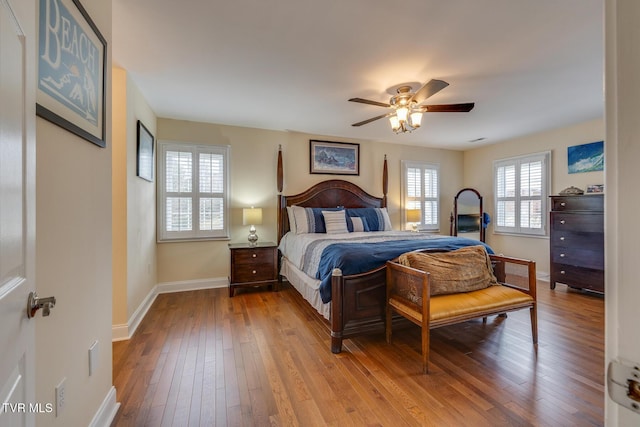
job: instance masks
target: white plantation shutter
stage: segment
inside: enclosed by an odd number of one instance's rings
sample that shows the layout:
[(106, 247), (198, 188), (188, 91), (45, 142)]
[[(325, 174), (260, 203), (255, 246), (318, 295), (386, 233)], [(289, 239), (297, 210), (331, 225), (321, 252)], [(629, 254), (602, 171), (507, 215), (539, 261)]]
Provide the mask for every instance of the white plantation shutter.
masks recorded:
[(548, 187), (550, 180), (550, 152), (543, 153), (495, 161), (494, 166), (495, 196), (495, 232), (537, 235), (546, 235), (546, 228)]
[(223, 238), (228, 238), (228, 167), (229, 147), (175, 143), (159, 140), (158, 195), (158, 237), (159, 241)]
[(419, 225), (420, 230), (439, 230), (439, 166), (435, 164), (403, 161), (403, 175), (402, 179), (403, 183), (403, 205), (406, 219), (406, 210), (413, 209), (421, 209), (421, 221)]

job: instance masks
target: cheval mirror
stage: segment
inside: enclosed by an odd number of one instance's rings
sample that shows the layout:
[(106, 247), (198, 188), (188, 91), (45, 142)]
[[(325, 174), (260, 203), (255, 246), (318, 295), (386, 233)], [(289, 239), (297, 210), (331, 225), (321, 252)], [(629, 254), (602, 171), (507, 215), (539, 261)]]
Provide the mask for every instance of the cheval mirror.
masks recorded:
[(474, 239), (485, 242), (485, 229), (483, 226), (483, 208), (482, 197), (478, 191), (472, 188), (464, 188), (457, 193), (454, 199), (454, 211), (450, 219), (451, 220), (450, 235), (457, 236)]

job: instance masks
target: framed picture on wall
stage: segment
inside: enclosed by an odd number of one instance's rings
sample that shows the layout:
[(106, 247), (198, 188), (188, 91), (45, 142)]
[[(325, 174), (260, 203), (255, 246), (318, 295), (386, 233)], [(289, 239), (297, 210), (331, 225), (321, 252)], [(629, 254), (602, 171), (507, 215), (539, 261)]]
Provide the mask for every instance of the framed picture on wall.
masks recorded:
[(359, 175), (359, 144), (353, 143), (332, 142), (328, 141), (310, 140), (310, 173), (315, 174)]
[(137, 125), (137, 176), (150, 182), (153, 182), (154, 168), (154, 137), (139, 119)]
[(39, 8), (38, 26), (39, 32), (36, 110), (37, 115), (101, 147), (106, 147), (105, 116), (105, 84), (107, 43), (79, 0), (38, 0)]
[(604, 141), (598, 141), (596, 142), (568, 147), (567, 151), (568, 165), (568, 174), (578, 173), (600, 171), (604, 171)]

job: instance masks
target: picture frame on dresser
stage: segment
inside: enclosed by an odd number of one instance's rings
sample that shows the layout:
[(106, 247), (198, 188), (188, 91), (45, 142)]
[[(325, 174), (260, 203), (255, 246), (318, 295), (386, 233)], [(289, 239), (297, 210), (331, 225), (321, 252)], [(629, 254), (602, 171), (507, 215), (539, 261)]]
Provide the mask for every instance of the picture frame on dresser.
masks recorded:
[(585, 194), (599, 194), (604, 193), (604, 184), (590, 184), (592, 185), (587, 185)]

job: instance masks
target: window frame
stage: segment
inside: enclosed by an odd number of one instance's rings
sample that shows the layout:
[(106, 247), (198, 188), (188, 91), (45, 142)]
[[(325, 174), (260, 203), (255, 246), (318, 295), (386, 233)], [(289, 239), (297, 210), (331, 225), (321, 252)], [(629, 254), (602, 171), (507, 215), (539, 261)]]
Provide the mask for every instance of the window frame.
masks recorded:
[[(208, 240), (230, 240), (230, 234), (229, 214), (230, 208), (230, 146), (199, 144), (165, 140), (158, 140), (157, 171), (157, 205), (156, 209), (157, 229), (157, 242), (197, 241)], [(166, 155), (168, 151), (188, 152), (192, 154), (192, 174), (191, 178), (192, 186), (192, 191), (188, 193), (175, 193), (166, 191)], [(212, 154), (223, 155), (223, 177), (224, 181), (222, 193), (204, 193), (199, 190), (199, 183), (200, 179), (199, 172), (199, 154)], [(191, 198), (192, 202), (191, 216), (192, 230), (182, 231), (166, 231), (166, 199), (175, 194), (186, 194), (180, 197)], [(223, 226), (221, 230), (199, 230), (200, 214), (200, 199), (204, 197), (209, 198), (221, 194), (223, 201)]]
[(440, 232), (440, 215), (441, 211), (440, 192), (441, 175), (440, 174), (440, 165), (437, 163), (416, 161), (402, 160), (401, 195), (401, 211), (403, 223), (403, 229), (408, 231), (407, 212), (407, 205), (412, 201), (408, 194), (408, 179), (407, 174), (409, 168), (420, 168), (422, 177), (425, 170), (435, 171), (437, 180), (436, 189), (437, 193), (435, 197), (425, 197), (424, 179), (421, 183), (422, 196), (419, 198), (421, 212), (424, 208), (425, 201), (436, 201), (436, 212), (435, 216), (436, 220), (436, 224), (424, 224), (425, 215), (422, 211), (421, 220), (417, 227), (418, 231), (432, 232), (433, 233)]
[[(548, 237), (548, 226), (549, 198), (551, 186), (551, 151), (542, 152), (523, 155), (502, 159), (494, 160), (493, 165), (493, 177), (495, 217), (493, 230), (494, 234), (513, 235), (528, 237)], [(527, 163), (536, 162), (542, 160), (541, 192), (541, 196), (523, 196), (520, 191), (522, 183), (521, 172), (521, 165)], [(540, 200), (541, 205), (540, 209), (541, 213), (541, 228), (521, 227), (521, 202), (527, 200)], [(502, 167), (511, 165), (515, 166), (515, 193), (513, 197), (499, 197), (498, 184), (498, 169)], [(502, 226), (498, 224), (498, 214), (497, 214), (499, 202), (506, 201), (514, 201), (515, 207), (515, 226)]]

